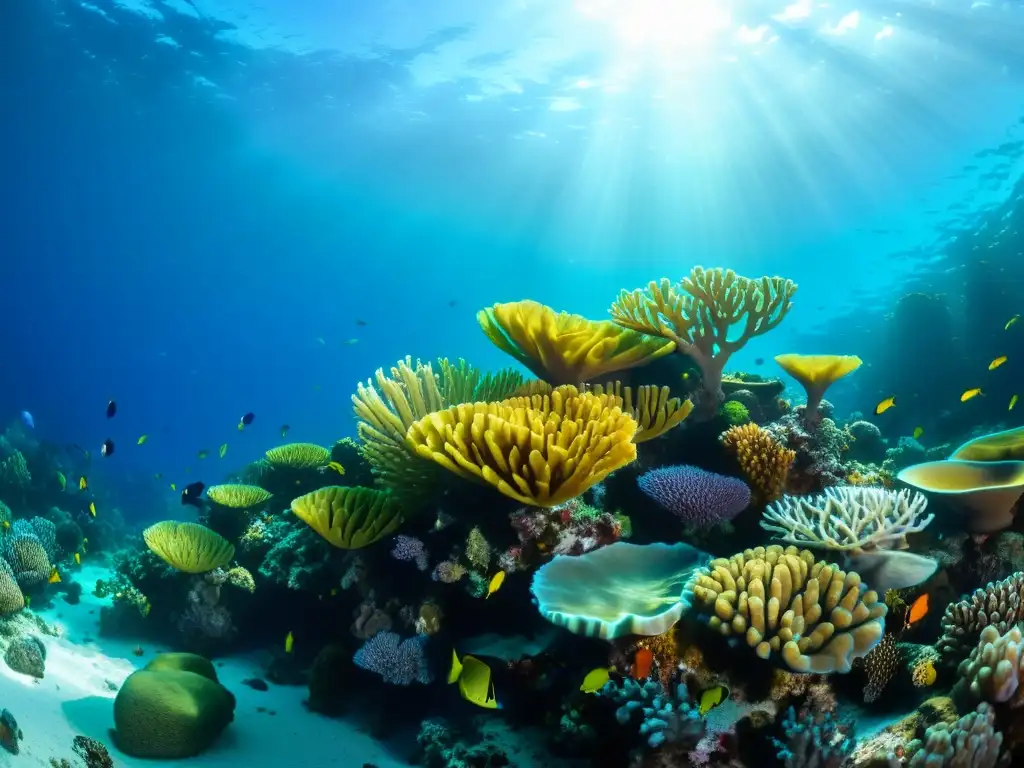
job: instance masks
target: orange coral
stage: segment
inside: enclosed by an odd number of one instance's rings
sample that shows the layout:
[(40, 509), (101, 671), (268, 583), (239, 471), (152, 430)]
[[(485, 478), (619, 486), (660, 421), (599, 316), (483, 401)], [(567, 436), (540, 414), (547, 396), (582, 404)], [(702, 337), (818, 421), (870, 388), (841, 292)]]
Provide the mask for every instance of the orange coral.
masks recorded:
[(769, 503), (780, 498), (784, 491), (789, 470), (796, 456), (795, 452), (782, 446), (770, 433), (753, 423), (731, 427), (723, 433), (720, 439), (725, 446), (736, 455), (741, 469), (752, 488), (755, 496), (760, 503)]

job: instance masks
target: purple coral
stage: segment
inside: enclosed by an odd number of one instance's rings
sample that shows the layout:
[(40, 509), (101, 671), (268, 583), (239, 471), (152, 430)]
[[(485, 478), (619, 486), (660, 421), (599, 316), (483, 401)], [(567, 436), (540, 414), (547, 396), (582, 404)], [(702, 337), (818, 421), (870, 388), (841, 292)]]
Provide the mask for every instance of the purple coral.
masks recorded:
[(398, 634), (390, 631), (381, 631), (366, 641), (353, 657), (354, 662), (357, 666), (380, 675), (386, 683), (394, 685), (409, 685), (415, 682), (428, 685), (433, 679), (423, 651), (428, 636), (420, 635), (403, 641)]
[(749, 505), (751, 493), (749, 487), (739, 479), (710, 472), (691, 465), (681, 465), (659, 468), (646, 473), (638, 479), (639, 488), (658, 504), (678, 517), (685, 523), (702, 527), (708, 527), (732, 519)]
[(398, 535), (395, 538), (391, 554), (397, 560), (409, 562), (414, 562), (420, 571), (426, 571), (429, 566), (428, 553), (422, 541), (417, 538), (405, 535)]

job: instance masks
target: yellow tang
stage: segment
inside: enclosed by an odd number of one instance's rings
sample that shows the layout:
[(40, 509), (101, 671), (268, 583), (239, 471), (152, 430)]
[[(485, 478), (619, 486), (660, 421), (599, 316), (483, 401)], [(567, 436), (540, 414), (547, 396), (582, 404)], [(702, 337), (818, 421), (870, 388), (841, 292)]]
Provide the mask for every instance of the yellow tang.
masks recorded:
[(56, 583), (60, 583), (62, 580), (57, 568), (56, 567), (52, 567), (48, 580), (48, 583), (52, 584)]
[(177, 490), (176, 483), (170, 483), (170, 485), (169, 486), (172, 491), (176, 491)]
[(994, 370), (1005, 363), (1009, 359), (1005, 356), (1000, 356), (992, 360), (988, 367), (989, 370)]
[(1015, 314), (1004, 326), (1004, 330), (1008, 330), (1019, 320), (1021, 316), (1019, 314)]
[(1011, 397), (1009, 405), (1008, 410), (1013, 410), (1013, 409), (1016, 404), (1018, 400), (1018, 396), (1019, 395), (1015, 394)]
[(345, 469), (340, 463), (335, 461), (332, 461), (328, 463), (327, 467), (332, 470), (336, 472), (340, 475), (345, 475)]
[(699, 711), (700, 716), (704, 716), (710, 711), (723, 702), (728, 700), (730, 693), (729, 689), (723, 685), (717, 685), (703, 691), (700, 698)]
[(219, 457), (223, 459), (226, 454), (228, 449), (228, 444), (226, 443), (220, 446), (219, 451)]
[(584, 678), (579, 690), (589, 694), (596, 693), (608, 683), (610, 678), (608, 668), (599, 667), (588, 672)]
[(144, 434), (139, 437), (137, 441), (137, 445), (143, 445), (148, 439), (148, 434)]
[(96, 509), (95, 502), (90, 502), (89, 507), (88, 507), (90, 515), (95, 518), (97, 513)]
[(880, 402), (875, 408), (874, 412), (876, 415), (880, 415), (896, 405), (895, 400), (895, 396), (892, 396)]
[(483, 708), (492, 709), (502, 708), (496, 698), (490, 669), (488, 665), (475, 657), (466, 654), (460, 662), (454, 650), (452, 665), (448, 678), (449, 683), (458, 682), (459, 691), (463, 698), (472, 703)]
[(88, 482), (86, 476), (80, 476), (78, 485), (80, 490), (86, 490), (88, 487)]
[(488, 586), (488, 592), (484, 599), (488, 598), (500, 588), (504, 582), (506, 575), (504, 570), (499, 570), (491, 579)]
[(979, 395), (983, 395), (981, 388), (973, 388), (967, 390), (962, 394), (960, 398), (961, 402), (966, 402), (970, 400)]
[(293, 650), (294, 644), (294, 638), (293, 634), (290, 630), (286, 636), (284, 646), (284, 650), (286, 654), (291, 654)]
[(76, 552), (74, 555), (74, 560), (77, 565), (81, 565), (81, 558), (80, 553)]
[(56, 478), (62, 492), (66, 489), (67, 482), (66, 477), (62, 472), (58, 471), (56, 473)]
[(924, 429), (919, 426), (914, 429), (913, 434), (913, 438), (916, 440), (920, 438), (924, 433)]

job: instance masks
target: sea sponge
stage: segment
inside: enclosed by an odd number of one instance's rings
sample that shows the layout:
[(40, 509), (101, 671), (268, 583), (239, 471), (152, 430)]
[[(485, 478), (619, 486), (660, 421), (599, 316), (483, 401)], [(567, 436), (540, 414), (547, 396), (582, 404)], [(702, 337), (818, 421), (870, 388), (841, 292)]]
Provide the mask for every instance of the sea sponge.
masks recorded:
[(725, 431), (719, 438), (723, 445), (736, 456), (740, 468), (754, 491), (756, 499), (761, 503), (768, 503), (777, 500), (784, 491), (790, 468), (796, 457), (795, 451), (786, 448), (767, 431), (756, 424), (751, 423), (740, 426), (734, 426)]
[(208, 528), (196, 523), (172, 521), (168, 520), (156, 523), (143, 531), (143, 538), (148, 548), (175, 569), (188, 573), (196, 574), (205, 573), (228, 564), (234, 558), (234, 546), (220, 535)]
[(958, 663), (978, 642), (982, 629), (990, 625), (995, 627), (1001, 635), (1024, 619), (1022, 600), (1024, 596), (1024, 572), (1017, 572), (996, 583), (989, 582), (984, 589), (977, 589), (972, 595), (965, 595), (960, 601), (947, 605), (941, 620), (942, 635), (935, 645), (945, 664)]
[(254, 593), (256, 587), (254, 579), (250, 571), (242, 566), (236, 566), (227, 570), (226, 579), (229, 584), (244, 590), (250, 593)]
[(206, 495), (209, 500), (222, 506), (235, 509), (251, 509), (263, 505), (272, 497), (271, 493), (256, 485), (240, 484), (233, 483), (212, 486), (206, 489)]
[(674, 352), (675, 344), (663, 338), (624, 328), (611, 321), (593, 321), (577, 315), (556, 311), (542, 304), (529, 300), (495, 305), (478, 313), (477, 320), (486, 335), (499, 349), (513, 357), (538, 377), (557, 385), (579, 385), (617, 371), (644, 365)]
[(42, 642), (37, 636), (30, 635), (20, 637), (12, 641), (5, 652), (4, 659), (10, 669), (35, 678), (43, 678), (45, 670), (46, 650)]
[(660, 636), (678, 621), (689, 605), (682, 589), (693, 573), (708, 559), (704, 553), (684, 543), (636, 545), (620, 541), (577, 556), (558, 555), (535, 572), (530, 588), (545, 619), (576, 634), (612, 639), (629, 635)]
[(751, 421), (750, 409), (740, 401), (732, 399), (723, 403), (722, 408), (722, 415), (726, 422), (731, 426), (740, 426)]
[(815, 424), (822, 418), (819, 409), (826, 391), (833, 383), (853, 372), (861, 366), (862, 361), (858, 356), (782, 354), (775, 357), (775, 362), (804, 387), (807, 399), (805, 410), (805, 421), (808, 429), (813, 431)]
[(316, 469), (327, 465), (331, 455), (330, 450), (320, 445), (309, 443), (290, 443), (273, 448), (265, 452), (266, 459), (272, 467), (283, 467), (291, 469)]
[(21, 610), (25, 605), (23, 593), (17, 582), (15, 574), (5, 559), (0, 556), (0, 617), (15, 613)]
[(891, 633), (886, 633), (880, 642), (864, 658), (864, 665), (867, 682), (863, 690), (863, 699), (865, 703), (872, 703), (878, 699), (899, 670), (901, 657), (895, 635)]
[(598, 395), (609, 394), (622, 399), (619, 405), (625, 413), (631, 415), (638, 424), (638, 429), (633, 439), (636, 444), (659, 437), (682, 422), (693, 410), (693, 401), (670, 397), (670, 388), (666, 386), (658, 387), (649, 385), (637, 387), (635, 402), (633, 388), (628, 386), (623, 387), (621, 382), (614, 382), (604, 385), (595, 385), (589, 390)]
[(207, 660), (187, 654), (159, 655), (143, 669), (133, 673), (123, 683), (114, 702), (114, 716), (117, 748), (134, 758), (171, 759), (195, 756), (206, 750), (234, 718), (235, 697), (217, 681), (215, 672)]
[(618, 397), (581, 393), (574, 387), (558, 387), (549, 395), (507, 400), (502, 403), (465, 404), (430, 414), (410, 426), (406, 440), (411, 449), (459, 476), (493, 486), (502, 493), (525, 504), (552, 507), (576, 497), (614, 471), (636, 459), (635, 433), (638, 424), (617, 405)]
[[(650, 283), (645, 290), (623, 291), (609, 309), (614, 322), (626, 328), (674, 341), (677, 351), (690, 357), (702, 370), (702, 385), (710, 403), (716, 408), (723, 398), (721, 386), (722, 374), (728, 358), (755, 336), (768, 332), (778, 325), (789, 311), (797, 284), (778, 277), (744, 278), (729, 270), (697, 267), (676, 286), (666, 278)], [(742, 330), (737, 338), (729, 339), (729, 330), (741, 323)]]
[(816, 560), (812, 551), (774, 545), (747, 550), (731, 557), (713, 560), (706, 569), (699, 570), (687, 588), (697, 614), (712, 628), (727, 636), (742, 636), (763, 660), (777, 653), (791, 670), (802, 673), (845, 673), (850, 671), (853, 660), (867, 655), (882, 639), (887, 608), (875, 591), (865, 590), (857, 573), (843, 571), (836, 565)]
[(368, 546), (394, 532), (404, 521), (400, 507), (388, 494), (373, 489), (357, 487), (328, 486), (294, 499), (291, 504), (291, 511), (334, 547), (342, 549), (356, 549)]
[(965, 527), (970, 533), (992, 533), (1010, 527), (1013, 523), (1016, 503), (1024, 492), (1024, 460), (972, 461), (958, 459), (927, 462), (910, 466), (900, 471), (896, 477), (900, 481), (928, 493), (939, 494), (966, 512)]

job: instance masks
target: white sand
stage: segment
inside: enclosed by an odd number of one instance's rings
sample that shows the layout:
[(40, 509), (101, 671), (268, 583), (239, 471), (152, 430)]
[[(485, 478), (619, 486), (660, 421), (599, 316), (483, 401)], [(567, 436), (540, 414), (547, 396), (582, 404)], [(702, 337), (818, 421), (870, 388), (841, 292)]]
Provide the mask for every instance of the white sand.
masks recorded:
[[(242, 679), (263, 676), (256, 658), (217, 659), (219, 677), (238, 699), (234, 721), (212, 747), (200, 757), (176, 761), (149, 761), (125, 756), (114, 748), (109, 732), (113, 725), (113, 701), (117, 690), (111, 690), (108, 682), (118, 687), (132, 671), (145, 665), (157, 653), (173, 650), (142, 642), (146, 654), (137, 658), (133, 653), (136, 642), (99, 637), (99, 607), (110, 602), (91, 596), (96, 579), (106, 575), (102, 568), (84, 567), (75, 577), (84, 587), (81, 603), (72, 607), (58, 597), (53, 608), (39, 613), (64, 629), (62, 638), (42, 637), (47, 650), (45, 678), (39, 681), (14, 672), (0, 660), (0, 707), (10, 710), (24, 733), (20, 755), (14, 756), (0, 748), (0, 766), (50, 766), (50, 759), (64, 757), (79, 765), (72, 751), (73, 738), (80, 734), (99, 740), (107, 746), (116, 766), (189, 766), (193, 768), (261, 768), (295, 768), (335, 766), (361, 768), (365, 762), (383, 768), (409, 765), (402, 757), (389, 754), (384, 747), (346, 721), (322, 717), (306, 711), (302, 703), (307, 691), (302, 687), (271, 685), (269, 692), (256, 691), (241, 683)], [(259, 706), (277, 713), (257, 712)]]

